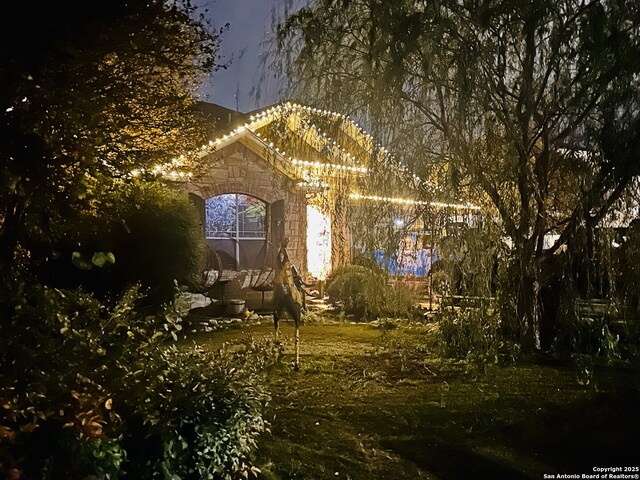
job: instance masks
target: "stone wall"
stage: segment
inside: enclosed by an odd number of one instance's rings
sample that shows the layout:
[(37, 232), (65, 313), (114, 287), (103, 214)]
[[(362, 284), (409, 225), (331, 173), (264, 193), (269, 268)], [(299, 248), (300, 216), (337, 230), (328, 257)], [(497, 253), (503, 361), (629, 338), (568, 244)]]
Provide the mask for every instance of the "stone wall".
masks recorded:
[[(204, 174), (185, 185), (187, 191), (203, 200), (225, 193), (240, 193), (254, 196), (270, 204), (280, 200), (284, 201), (285, 234), (289, 239), (288, 250), (291, 260), (302, 273), (306, 273), (306, 202), (305, 193), (297, 189), (294, 181), (281, 172), (239, 140), (228, 146), (209, 155), (206, 159), (207, 167)], [(259, 292), (244, 291), (240, 292), (242, 285), (239, 281), (231, 281), (225, 288), (225, 299), (236, 298), (262, 298)], [(270, 293), (266, 297), (270, 300)]]

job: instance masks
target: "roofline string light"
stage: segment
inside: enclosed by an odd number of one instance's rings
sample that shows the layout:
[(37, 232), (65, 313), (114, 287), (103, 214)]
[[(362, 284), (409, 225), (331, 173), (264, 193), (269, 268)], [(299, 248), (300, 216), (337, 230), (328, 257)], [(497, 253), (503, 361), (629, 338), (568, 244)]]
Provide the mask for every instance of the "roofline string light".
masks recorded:
[(331, 152), (331, 155), (340, 161), (352, 162), (358, 164), (357, 166), (364, 166), (364, 163), (360, 161), (352, 154), (347, 152), (345, 148), (340, 146), (335, 140), (331, 141), (332, 139), (316, 125), (312, 123), (310, 124), (309, 120), (303, 117), (299, 110), (305, 110), (311, 113), (318, 113), (328, 115), (336, 115), (340, 116), (340, 114), (334, 114), (325, 110), (313, 109), (295, 104), (290, 109), (292, 113), (286, 126), (294, 132), (297, 125), (291, 123), (297, 121), (303, 128), (314, 133), (316, 142), (320, 142), (322, 145), (314, 145), (313, 141), (307, 139), (307, 143), (316, 150), (321, 153)]
[(367, 173), (368, 171), (367, 167), (353, 166), (341, 164), (327, 163), (315, 161), (308, 161), (295, 159), (291, 159), (291, 162), (295, 165), (299, 165), (319, 169), (321, 170), (332, 169), (348, 171), (359, 173)]
[[(270, 123), (278, 116), (287, 111), (292, 111), (303, 110), (308, 112), (334, 116), (349, 122), (355, 128), (367, 139), (372, 138), (369, 134), (343, 114), (305, 106), (295, 103), (287, 102), (284, 104), (274, 106), (250, 116), (250, 122), (245, 123), (237, 128), (222, 136), (208, 142), (200, 147), (199, 158), (209, 154), (212, 149), (222, 147), (229, 143), (233, 142), (236, 138), (250, 131), (255, 134), (254, 131), (264, 127)], [(189, 173), (175, 171), (184, 165), (185, 155), (182, 155), (163, 165), (157, 165), (152, 169), (151, 174), (175, 177), (190, 177)], [(366, 170), (357, 169), (367, 167), (354, 167), (352, 168), (342, 168), (343, 170), (364, 173)], [(358, 162), (354, 156), (346, 152), (340, 152), (350, 160), (362, 164), (362, 162)], [(130, 172), (130, 176), (136, 176), (144, 172), (140, 170)], [(330, 164), (337, 168), (340, 164)], [(269, 147), (274, 148), (273, 144), (270, 142)], [(285, 152), (277, 152), (285, 156)], [(292, 157), (287, 158), (292, 161)]]
[[(430, 182), (421, 178), (410, 170), (407, 165), (397, 160), (389, 151), (386, 147), (381, 144), (373, 144), (373, 136), (366, 132), (362, 127), (345, 115), (338, 113), (297, 104), (287, 104), (295, 114), (299, 110), (303, 110), (309, 113), (322, 114), (336, 118), (340, 118), (342, 121), (340, 126), (341, 130), (367, 150), (372, 150), (377, 149), (377, 153), (380, 154), (382, 162), (393, 162), (393, 164), (402, 174), (411, 175), (412, 180), (424, 185), (430, 184)], [(320, 130), (317, 126), (312, 124), (311, 127), (318, 132), (321, 136), (326, 138), (326, 134)], [(365, 140), (360, 142), (352, 133), (355, 129)], [(356, 161), (355, 157), (342, 149), (341, 154), (346, 156), (352, 160)], [(334, 141), (333, 146), (339, 149)], [(327, 141), (327, 146), (331, 146)]]
[[(266, 146), (273, 149), (284, 159), (289, 161), (298, 170), (305, 181), (299, 184), (326, 187), (326, 183), (315, 177), (307, 169), (329, 173), (331, 169), (338, 173), (366, 174), (370, 170), (353, 155), (335, 145), (336, 156), (343, 157), (358, 165), (300, 160), (288, 156), (271, 142), (261, 136), (256, 130), (263, 128), (285, 112), (304, 112), (329, 116), (341, 120), (340, 129), (366, 149), (374, 149), (384, 162), (393, 161), (400, 172), (411, 175), (412, 179), (425, 184), (429, 183), (410, 171), (406, 165), (398, 162), (394, 156), (381, 144), (374, 144), (372, 136), (347, 116), (343, 114), (290, 102), (271, 107), (249, 117), (250, 121), (238, 127), (226, 134), (201, 146), (197, 156), (201, 158), (209, 154), (213, 149), (221, 148), (234, 141), (241, 136), (251, 133)], [(183, 170), (186, 158), (184, 154), (167, 163), (154, 166), (150, 173), (169, 177), (174, 180), (187, 180), (194, 176), (192, 172)], [(436, 202), (426, 202), (409, 199), (351, 194), (349, 198), (418, 205), (428, 205), (446, 208), (471, 209), (480, 209), (477, 206)], [(305, 128), (312, 128), (327, 145), (331, 146), (326, 135), (313, 124)], [(136, 169), (128, 173), (131, 178), (147, 172), (143, 169)], [(364, 140), (356, 138), (359, 133)]]
[(420, 205), (431, 206), (441, 208), (450, 208), (462, 210), (466, 209), (471, 210), (480, 210), (480, 207), (472, 204), (459, 204), (438, 202), (422, 201), (413, 199), (396, 197), (369, 195), (364, 195), (356, 193), (351, 193), (348, 198), (355, 200), (366, 200), (409, 205)]
[[(349, 136), (353, 140), (360, 144), (360, 146), (367, 150), (376, 150), (382, 161), (393, 166), (402, 174), (411, 176), (411, 180), (417, 182), (421, 185), (434, 187), (438, 189), (438, 186), (433, 184), (429, 181), (424, 179), (412, 172), (406, 164), (397, 160), (395, 156), (384, 146), (380, 143), (374, 144), (372, 135), (367, 132), (358, 124), (344, 114), (302, 105), (289, 103), (287, 104), (295, 113), (298, 110), (303, 110), (309, 113), (328, 115), (342, 120), (340, 126), (341, 130)], [(327, 136), (317, 126), (311, 125), (316, 131), (324, 137)], [(342, 152), (349, 158), (355, 161), (356, 157), (346, 152)], [(362, 141), (356, 137), (359, 133), (364, 139)], [(328, 142), (327, 146), (332, 146)], [(352, 134), (355, 130), (356, 135)]]
[[(366, 140), (360, 144), (366, 148), (374, 148), (373, 137), (360, 126), (343, 114), (306, 106), (295, 103), (288, 102), (269, 108), (250, 117), (250, 122), (244, 124), (224, 135), (208, 142), (200, 147), (199, 157), (209, 154), (211, 149), (223, 147), (248, 131), (254, 132), (270, 123), (279, 115), (286, 111), (315, 113), (342, 119), (343, 123), (341, 127), (350, 137), (357, 141), (348, 130), (357, 130)], [(181, 155), (166, 164), (155, 166), (150, 173), (177, 178), (192, 177), (191, 172), (185, 172), (177, 171), (185, 164), (185, 155)], [(366, 173), (368, 169), (352, 155), (338, 148), (339, 156), (346, 156), (348, 160), (356, 162), (361, 166), (350, 166), (331, 163), (325, 165), (330, 165), (339, 170), (361, 173)], [(396, 160), (383, 145), (374, 145), (382, 155), (383, 160)], [(308, 162), (301, 165), (319, 168), (316, 164), (322, 162)], [(397, 165), (403, 173), (410, 173), (406, 165)], [(310, 126), (317, 131), (320, 137), (327, 137), (314, 125)], [(130, 172), (130, 176), (136, 176), (144, 172), (140, 170)], [(421, 180), (416, 174), (411, 175), (416, 180)], [(284, 156), (285, 152), (279, 152), (276, 147), (276, 151)], [(288, 157), (293, 164), (295, 159)], [(274, 149), (272, 141), (269, 146)], [(345, 128), (344, 121), (347, 125), (348, 129)]]

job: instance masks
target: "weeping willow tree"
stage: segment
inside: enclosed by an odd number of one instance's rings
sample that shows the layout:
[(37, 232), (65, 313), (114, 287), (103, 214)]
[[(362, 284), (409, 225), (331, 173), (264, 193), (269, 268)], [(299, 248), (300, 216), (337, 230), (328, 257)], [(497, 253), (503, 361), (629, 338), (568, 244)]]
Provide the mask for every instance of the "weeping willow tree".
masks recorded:
[[(542, 0), (501, 2), (485, 1), (450, 1), (320, 0), (288, 17), (280, 26), (280, 49), (287, 52), (284, 65), (302, 97), (361, 117), (414, 171), (424, 177), (437, 176), (440, 187), (454, 195), (463, 194), (485, 208), (487, 218), (494, 218), (513, 247), (510, 255), (515, 277), (516, 328), (523, 350), (530, 351), (538, 345), (540, 304), (539, 293), (546, 281), (543, 265), (563, 245), (584, 231), (588, 235), (621, 200), (640, 171), (640, 103), (638, 83), (640, 46), (640, 9), (635, 1)], [(553, 245), (545, 246), (544, 239), (549, 234), (559, 235)]]

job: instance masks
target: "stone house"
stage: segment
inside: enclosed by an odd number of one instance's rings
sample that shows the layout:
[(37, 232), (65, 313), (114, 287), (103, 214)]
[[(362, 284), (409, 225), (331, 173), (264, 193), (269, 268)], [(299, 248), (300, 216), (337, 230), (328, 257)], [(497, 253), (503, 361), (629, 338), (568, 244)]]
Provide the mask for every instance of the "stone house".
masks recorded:
[(235, 112), (216, 105), (206, 104), (201, 107), (217, 126), (220, 135), (202, 147), (203, 170), (185, 180), (176, 178), (198, 208), (202, 219), (203, 232), (209, 251), (206, 268), (216, 296), (224, 302), (238, 298), (246, 300), (248, 307), (253, 308), (270, 299), (270, 284), (273, 272), (273, 257), (284, 237), (289, 238), (288, 251), (292, 262), (304, 277), (322, 279), (334, 268), (350, 261), (350, 237), (346, 209), (348, 189), (367, 172), (365, 154), (358, 158), (350, 152), (367, 153), (369, 137), (345, 116), (288, 103), (269, 108), (254, 115)]
[[(397, 204), (399, 208), (422, 207), (430, 203), (410, 200), (407, 196), (417, 189), (412, 183), (422, 181), (398, 165), (387, 150), (374, 142), (372, 137), (345, 115), (286, 102), (252, 114), (241, 114), (213, 104), (203, 104), (202, 109), (216, 126), (218, 133), (199, 152), (202, 168), (189, 177), (168, 170), (163, 172), (187, 191), (201, 215), (203, 233), (209, 249), (206, 271), (216, 297), (224, 303), (234, 299), (245, 299), (249, 308), (264, 306), (269, 301), (274, 257), (283, 239), (288, 238), (289, 258), (305, 278), (322, 280), (334, 269), (350, 262), (354, 242), (350, 221), (357, 204), (364, 201)], [(383, 183), (395, 183), (391, 191), (398, 194), (404, 190), (404, 198), (370, 195), (372, 170), (384, 164), (392, 166), (393, 174), (384, 176)], [(469, 205), (449, 205), (449, 207), (469, 209)], [(432, 203), (440, 208), (446, 204)]]

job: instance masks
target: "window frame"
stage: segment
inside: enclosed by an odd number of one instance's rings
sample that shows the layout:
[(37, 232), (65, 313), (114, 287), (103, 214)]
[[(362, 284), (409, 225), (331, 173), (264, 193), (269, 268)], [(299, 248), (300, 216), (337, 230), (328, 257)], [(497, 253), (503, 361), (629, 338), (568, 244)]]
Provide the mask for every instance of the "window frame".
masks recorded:
[[(236, 269), (240, 269), (241, 260), (240, 251), (240, 245), (241, 241), (260, 241), (264, 242), (267, 238), (268, 232), (267, 223), (269, 220), (269, 204), (261, 199), (257, 197), (243, 193), (235, 192), (216, 195), (205, 200), (204, 231), (205, 240), (218, 241), (232, 241), (234, 253), (234, 258), (236, 265)], [(234, 228), (228, 232), (223, 232), (209, 228), (210, 220), (208, 213), (208, 202), (218, 197), (229, 195), (234, 196), (233, 205), (233, 224)], [(259, 201), (264, 208), (264, 212), (262, 215), (262, 231), (248, 231), (241, 229), (241, 225), (247, 222), (242, 222), (245, 209), (239, 207), (249, 205), (245, 202), (241, 202), (241, 196)], [(259, 233), (259, 235), (246, 235), (246, 233)], [(227, 235), (220, 235), (224, 233)]]

